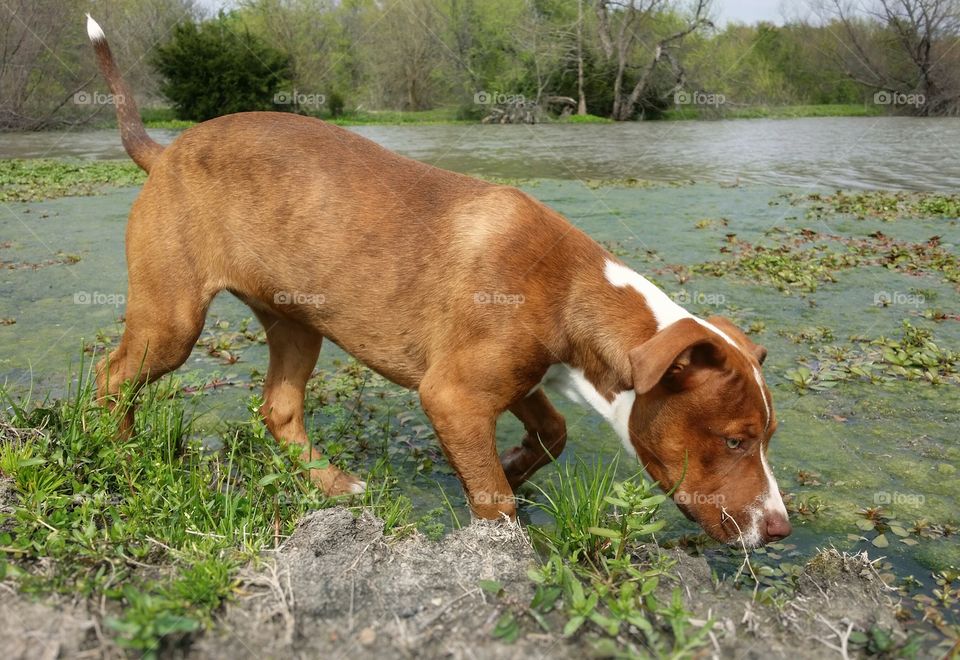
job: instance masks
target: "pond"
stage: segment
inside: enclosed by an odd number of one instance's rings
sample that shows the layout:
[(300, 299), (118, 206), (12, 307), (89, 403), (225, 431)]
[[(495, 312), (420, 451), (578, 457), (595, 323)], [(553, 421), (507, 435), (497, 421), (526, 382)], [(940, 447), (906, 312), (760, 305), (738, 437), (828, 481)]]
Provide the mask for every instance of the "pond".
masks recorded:
[[(848, 118), (770, 119), (709, 121), (636, 122), (607, 125), (457, 125), (357, 126), (354, 131), (404, 155), (448, 169), (498, 177), (582, 179), (636, 178), (663, 181), (685, 180), (752, 183), (805, 187), (955, 191), (960, 173), (960, 152), (944, 146), (960, 144), (960, 121), (952, 119), (892, 117)], [(50, 158), (117, 159), (126, 157), (115, 129), (0, 135), (0, 158)], [(160, 143), (168, 143), (178, 134), (173, 130), (150, 130)]]
[[(872, 378), (833, 378), (853, 362), (869, 371), (889, 347), (869, 343), (920, 332), (944, 349), (960, 347), (958, 284), (943, 274), (955, 266), (960, 229), (953, 217), (866, 218), (822, 209), (805, 195), (844, 189), (955, 191), (960, 171), (960, 153), (942, 146), (960, 143), (960, 121), (886, 118), (653, 123), (573, 126), (379, 126), (356, 131), (404, 154), (451, 169), (519, 181), (519, 187), (552, 206), (699, 315), (722, 314), (734, 319), (770, 350), (765, 369), (781, 424), (771, 448), (771, 462), (790, 506), (795, 532), (776, 555), (797, 563), (827, 545), (889, 557), (891, 571), (901, 578), (912, 575), (928, 586), (933, 571), (960, 564), (956, 532), (960, 499), (960, 388), (953, 373), (940, 384), (900, 377), (891, 364)], [(108, 346), (120, 332), (125, 289), (124, 222), (137, 190), (124, 188), (97, 196), (5, 205), (0, 218), (0, 318), (16, 322), (0, 327), (0, 378), (37, 399), (64, 394), (87, 346)], [(245, 324), (251, 313), (237, 301), (224, 294), (214, 302), (202, 342), (177, 377), (191, 394), (195, 434), (213, 445), (225, 424), (244, 419), (246, 404), (266, 367), (266, 349)], [(414, 397), (364, 374), (366, 418), (388, 453), (404, 488), (421, 510), (443, 505), (448, 497), (464, 518), (462, 494), (415, 405)], [(114, 131), (2, 136), (0, 157), (123, 157)], [(562, 460), (609, 458), (621, 451), (613, 433), (595, 414), (553, 397), (568, 420), (570, 442)], [(354, 452), (342, 438), (323, 434), (330, 413), (321, 400), (312, 410), (308, 428), (361, 469), (375, 464), (378, 451)], [(685, 544), (698, 530), (671, 508), (666, 536)], [(328, 342), (321, 358), (321, 374), (342, 373), (346, 357)], [(501, 449), (519, 441), (520, 425), (506, 418), (497, 429)], [(923, 253), (917, 262), (885, 261), (884, 255), (913, 248)], [(782, 249), (780, 265), (757, 258), (756, 245)], [(619, 469), (625, 476), (636, 468), (624, 458)], [(551, 467), (539, 473), (540, 483), (551, 479)]]

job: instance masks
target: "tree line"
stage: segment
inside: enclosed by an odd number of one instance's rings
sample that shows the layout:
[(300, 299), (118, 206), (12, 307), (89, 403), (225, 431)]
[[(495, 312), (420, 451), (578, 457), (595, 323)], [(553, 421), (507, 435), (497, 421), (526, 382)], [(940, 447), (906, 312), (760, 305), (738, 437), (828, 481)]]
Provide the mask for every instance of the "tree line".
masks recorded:
[(0, 11), (0, 129), (35, 129), (83, 123), (110, 115), (84, 30), (83, 12), (90, 11), (105, 28), (122, 69), (145, 105), (173, 105), (182, 118), (201, 119), (235, 110), (275, 108), (327, 116), (366, 110), (426, 110), (453, 107), (461, 118), (535, 119), (543, 113), (608, 117), (619, 121), (658, 117), (667, 109), (689, 104), (706, 113), (753, 105), (871, 103), (889, 106), (889, 111), (917, 115), (957, 115), (960, 105), (960, 0), (807, 0), (804, 15), (780, 26), (767, 23), (716, 25), (710, 0), (240, 0), (231, 12), (209, 15), (192, 0), (5, 0)]

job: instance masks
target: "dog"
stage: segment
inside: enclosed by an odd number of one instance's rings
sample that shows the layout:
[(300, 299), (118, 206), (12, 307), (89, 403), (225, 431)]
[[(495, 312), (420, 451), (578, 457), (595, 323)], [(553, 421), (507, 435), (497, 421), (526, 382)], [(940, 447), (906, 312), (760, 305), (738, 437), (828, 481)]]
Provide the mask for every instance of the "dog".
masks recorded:
[[(149, 175), (130, 212), (125, 240), (129, 276), (125, 331), (119, 344), (97, 367), (98, 398), (114, 408), (125, 384), (137, 389), (184, 364), (201, 332), (211, 299), (225, 289), (247, 304), (266, 329), (269, 359), (261, 413), (274, 439), (300, 444), (306, 462), (319, 458), (304, 429), (304, 392), (325, 337), (392, 382), (416, 392), (475, 515), (482, 518), (516, 517), (514, 489), (562, 452), (567, 439), (565, 421), (544, 393), (545, 384), (598, 411), (681, 510), (716, 540), (752, 547), (788, 536), (792, 527), (765, 454), (778, 423), (760, 367), (767, 352), (724, 318), (697, 319), (551, 209), (515, 188), (496, 185), (401, 157), (360, 136), (319, 120), (288, 113), (254, 112), (222, 116), (188, 129), (165, 149), (149, 137), (100, 27), (88, 14), (87, 28), (100, 68), (114, 96), (122, 142), (129, 156)], [(329, 496), (364, 492), (364, 482), (332, 465), (309, 473)], [(520, 444), (497, 456), (495, 422), (506, 410), (518, 418), (527, 431)], [(133, 406), (122, 414), (120, 433), (132, 432)]]

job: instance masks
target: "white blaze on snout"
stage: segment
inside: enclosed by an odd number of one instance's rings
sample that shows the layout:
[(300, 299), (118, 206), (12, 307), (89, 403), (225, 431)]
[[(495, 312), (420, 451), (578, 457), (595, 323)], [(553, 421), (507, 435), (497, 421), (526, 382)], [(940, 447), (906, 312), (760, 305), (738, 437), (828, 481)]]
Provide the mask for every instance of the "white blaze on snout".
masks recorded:
[(728, 543), (732, 545), (742, 544), (749, 548), (760, 546), (764, 537), (767, 516), (778, 515), (788, 518), (787, 512), (777, 484), (766, 458), (765, 453), (761, 447), (760, 452), (761, 463), (766, 481), (766, 488), (764, 493), (757, 497), (756, 503), (746, 509), (746, 513), (750, 520), (745, 529), (740, 530), (740, 537), (731, 538)]
[(763, 509), (765, 513), (778, 514), (787, 519), (787, 512), (777, 483), (774, 477), (766, 458), (765, 452), (761, 449), (761, 461), (766, 479), (767, 489), (763, 499)]

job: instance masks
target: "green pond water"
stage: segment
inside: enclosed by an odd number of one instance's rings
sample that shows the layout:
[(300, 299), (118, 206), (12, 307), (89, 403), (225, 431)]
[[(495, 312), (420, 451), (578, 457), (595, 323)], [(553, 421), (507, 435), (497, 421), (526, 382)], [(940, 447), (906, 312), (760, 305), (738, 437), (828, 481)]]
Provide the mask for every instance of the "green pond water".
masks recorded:
[[(808, 206), (791, 204), (784, 194), (825, 189), (811, 172), (802, 189), (757, 180), (730, 188), (715, 182), (676, 185), (593, 187), (570, 177), (527, 181), (520, 187), (555, 208), (699, 315), (722, 314), (755, 331), (753, 338), (770, 350), (764, 367), (781, 425), (771, 445), (770, 459), (791, 511), (795, 533), (771, 554), (797, 564), (830, 546), (889, 558), (888, 570), (901, 578), (913, 575), (929, 589), (931, 572), (960, 564), (958, 535), (942, 536), (943, 527), (960, 523), (960, 389), (954, 376), (941, 384), (899, 379), (845, 382), (824, 390), (798, 388), (789, 374), (801, 361), (815, 370), (826, 346), (851, 344), (850, 337), (900, 337), (904, 320), (933, 332), (933, 340), (944, 349), (960, 349), (960, 294), (933, 266), (919, 274), (873, 265), (844, 268), (812, 292), (782, 291), (767, 282), (736, 273), (716, 277), (690, 270), (693, 265), (728, 258), (732, 240), (776, 246), (801, 228), (843, 238), (866, 239), (878, 231), (893, 240), (921, 243), (937, 235), (945, 252), (956, 257), (960, 228), (953, 219), (858, 220), (845, 215), (807, 216)], [(123, 244), (126, 214), (138, 191), (124, 188), (97, 196), (0, 205), (0, 376), (11, 389), (38, 398), (64, 395), (76, 375), (85, 346), (110, 344), (121, 330), (126, 277)], [(333, 442), (351, 468), (361, 473), (386, 454), (401, 487), (421, 513), (444, 505), (448, 497), (463, 520), (467, 520), (462, 494), (412, 396), (369, 374), (362, 399), (369, 428), (331, 435), (329, 410), (318, 404), (310, 409), (308, 426), (321, 442)], [(195, 434), (213, 447), (228, 424), (245, 420), (248, 401), (267, 365), (266, 346), (234, 335), (252, 315), (241, 303), (224, 293), (212, 305), (202, 343), (176, 375), (187, 390)], [(561, 461), (608, 461), (621, 452), (619, 441), (598, 415), (552, 396), (567, 418), (570, 440)], [(665, 538), (684, 544), (698, 535), (698, 528), (669, 507)], [(318, 379), (331, 379), (349, 358), (327, 341), (320, 362)], [(522, 435), (519, 422), (506, 415), (497, 428), (501, 449), (517, 443)], [(877, 528), (866, 529), (864, 510), (882, 506)], [(239, 360), (233, 363), (210, 354), (209, 345), (218, 344)], [(489, 165), (470, 161), (457, 168), (491, 174)], [(793, 340), (796, 334), (816, 335), (815, 328), (827, 328), (833, 337)], [(624, 477), (637, 469), (631, 459), (621, 458), (618, 468)], [(551, 480), (554, 466), (538, 473), (538, 484)], [(527, 506), (520, 515), (542, 522), (536, 510)], [(513, 160), (500, 176), (519, 175)], [(932, 308), (946, 313), (946, 320), (929, 319)], [(349, 446), (356, 435), (362, 435), (362, 452)], [(882, 186), (886, 176), (878, 176), (868, 187)], [(876, 303), (884, 295), (894, 301), (885, 307)], [(888, 544), (875, 541), (882, 531)]]

